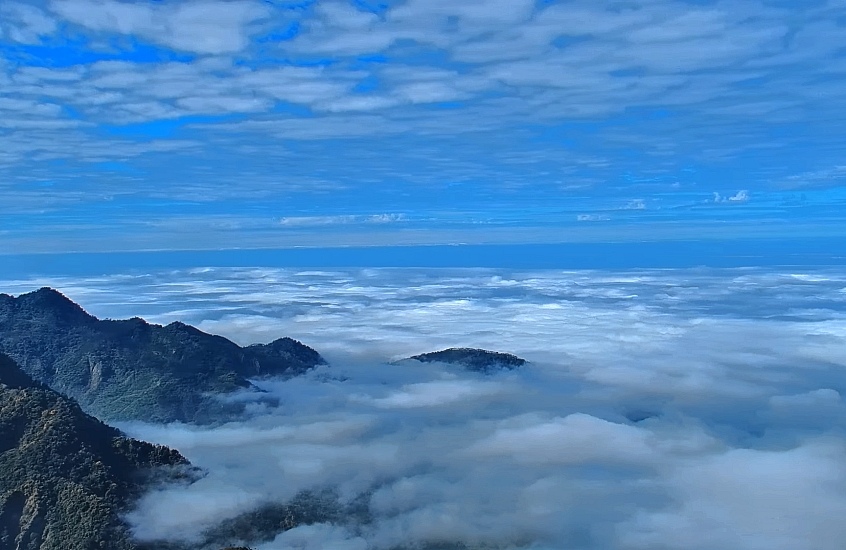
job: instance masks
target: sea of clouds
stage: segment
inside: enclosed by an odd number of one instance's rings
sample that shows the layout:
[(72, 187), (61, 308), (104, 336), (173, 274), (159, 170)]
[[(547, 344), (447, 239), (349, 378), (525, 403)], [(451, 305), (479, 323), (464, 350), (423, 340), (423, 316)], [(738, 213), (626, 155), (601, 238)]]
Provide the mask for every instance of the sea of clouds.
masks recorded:
[[(139, 538), (192, 540), (210, 526), (270, 502), (285, 502), (304, 490), (334, 488), (343, 503), (368, 493), (374, 521), (365, 526), (315, 525), (295, 528), (254, 547), (260, 550), (381, 549), (405, 543), (451, 541), (502, 548), (647, 550), (673, 549), (824, 550), (841, 548), (846, 537), (846, 407), (846, 273), (822, 268), (797, 272), (750, 269), (599, 272), (456, 270), (366, 270), (205, 269), (81, 279), (51, 279), (3, 282), (6, 292), (24, 292), (49, 283), (100, 317), (142, 316), (152, 322), (183, 321), (246, 345), (291, 335), (320, 351), (331, 365), (291, 380), (261, 380), (256, 384), (280, 400), (278, 408), (244, 393), (249, 412), (242, 421), (215, 427), (131, 424), (120, 426), (134, 436), (176, 447), (208, 474), (191, 486), (162, 487), (144, 497), (129, 517)], [(452, 346), (478, 347), (514, 353), (531, 362), (520, 370), (485, 376), (446, 365), (393, 364), (395, 359)]]

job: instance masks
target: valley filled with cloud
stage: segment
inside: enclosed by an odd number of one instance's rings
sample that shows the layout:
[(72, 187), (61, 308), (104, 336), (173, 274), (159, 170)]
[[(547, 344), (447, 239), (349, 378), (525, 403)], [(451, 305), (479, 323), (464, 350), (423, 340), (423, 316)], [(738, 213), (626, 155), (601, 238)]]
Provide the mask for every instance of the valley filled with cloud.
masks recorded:
[[(846, 535), (846, 475), (843, 392), (846, 388), (846, 278), (835, 269), (805, 269), (799, 273), (758, 269), (639, 270), (622, 272), (386, 269), (317, 271), (213, 268), (91, 278), (3, 281), (3, 288), (18, 293), (49, 283), (96, 315), (115, 319), (138, 315), (158, 324), (181, 320), (244, 345), (290, 335), (319, 350), (330, 364), (289, 380), (255, 380), (264, 393), (246, 391), (226, 398), (247, 402), (247, 414), (237, 421), (215, 426), (121, 424), (130, 435), (177, 448), (206, 474), (193, 485), (163, 485), (145, 496), (127, 517), (139, 538), (196, 541), (219, 522), (310, 492), (328, 491), (337, 506), (367, 510), (346, 519), (299, 526), (264, 541), (243, 541), (260, 550), (404, 548), (426, 543), (431, 548), (622, 549), (836, 549)], [(410, 355), (454, 346), (475, 347), (513, 353), (529, 361), (522, 368), (485, 375), (447, 364), (396, 362)]]

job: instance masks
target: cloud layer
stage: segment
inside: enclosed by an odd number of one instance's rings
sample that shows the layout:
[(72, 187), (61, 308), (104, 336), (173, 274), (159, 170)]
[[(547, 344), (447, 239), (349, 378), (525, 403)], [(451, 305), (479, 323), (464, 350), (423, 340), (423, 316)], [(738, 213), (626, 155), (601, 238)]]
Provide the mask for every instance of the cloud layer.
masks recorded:
[[(680, 0), (607, 4), (587, 1), (477, 0), (459, 3), (429, 0), (392, 1), (381, 4), (332, 0), (301, 2), (231, 1), (7, 0), (0, 9), (0, 211), (8, 220), (0, 245), (27, 250), (196, 247), (224, 241), (226, 247), (290, 245), (274, 221), (283, 218), (377, 216), (385, 212), (409, 212), (440, 243), (466, 238), (449, 234), (456, 219), (474, 229), (485, 223), (541, 227), (534, 240), (546, 241), (560, 234), (546, 225), (609, 217), (626, 225), (696, 217), (697, 211), (668, 209), (704, 202), (715, 193), (731, 199), (724, 206), (763, 202), (774, 210), (743, 209), (744, 216), (771, 221), (807, 212), (785, 189), (829, 189), (840, 184), (843, 161), (837, 139), (843, 106), (842, 3), (833, 0), (791, 5), (753, 0), (693, 3)], [(226, 228), (207, 223), (209, 215), (228, 218)], [(672, 236), (672, 225), (657, 228), (664, 237)], [(521, 210), (530, 212), (529, 219), (512, 220)], [(619, 208), (627, 204), (649, 204), (649, 208)], [(843, 199), (823, 193), (824, 203)], [(69, 229), (81, 237), (69, 243)], [(291, 239), (304, 245), (307, 235)]]
[[(257, 548), (383, 548), (416, 541), (451, 541), (539, 549), (835, 549), (846, 534), (841, 518), (846, 506), (844, 375), (845, 278), (835, 271), (710, 270), (609, 272), (549, 272), (377, 270), (351, 271), (226, 270), (222, 269), (81, 280), (4, 282), (9, 290), (51, 282), (101, 316), (142, 315), (162, 323), (178, 318), (247, 344), (290, 334), (319, 349), (333, 365), (292, 381), (264, 381), (263, 387), (281, 400), (278, 410), (257, 402), (243, 421), (212, 429), (183, 426), (125, 425), (131, 434), (177, 447), (210, 474), (192, 487), (166, 488), (149, 495), (130, 516), (140, 537), (179, 537), (196, 535), (210, 524), (268, 502), (290, 500), (299, 490), (334, 487), (345, 502), (367, 492), (374, 523), (357, 527), (324, 525), (296, 528)], [(476, 346), (516, 353), (532, 362), (521, 370), (483, 377), (442, 365), (393, 365), (389, 360), (453, 345)]]

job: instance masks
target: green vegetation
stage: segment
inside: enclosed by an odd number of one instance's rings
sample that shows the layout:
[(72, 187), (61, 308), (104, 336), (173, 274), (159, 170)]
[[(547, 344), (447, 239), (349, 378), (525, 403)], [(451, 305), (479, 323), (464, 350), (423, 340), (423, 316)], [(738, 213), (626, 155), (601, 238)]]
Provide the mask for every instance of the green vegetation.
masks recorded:
[(472, 348), (450, 348), (445, 350), (417, 355), (408, 358), (421, 362), (438, 362), (459, 365), (469, 370), (477, 372), (488, 373), (503, 369), (510, 370), (526, 365), (526, 360), (511, 354)]
[[(105, 418), (124, 420), (210, 422), (224, 420), (239, 407), (213, 395), (251, 387), (248, 378), (270, 375), (294, 376), (324, 362), (317, 352), (287, 337), (268, 344), (241, 347), (222, 337), (210, 335), (180, 322), (161, 327), (137, 318), (121, 321), (99, 320), (55, 290), (46, 288), (16, 298), (0, 293), (0, 349), (12, 357), (0, 353), (0, 550), (250, 550), (240, 544), (261, 544), (272, 540), (280, 533), (306, 524), (329, 523), (348, 526), (352, 532), (361, 532), (372, 525), (368, 493), (351, 503), (342, 504), (332, 490), (303, 492), (288, 503), (270, 503), (214, 526), (192, 543), (133, 541), (122, 516), (152, 482), (192, 481), (197, 473), (177, 451), (132, 439), (83, 411)], [(455, 348), (411, 357), (415, 361), (452, 363), (482, 373), (522, 366), (526, 361), (513, 355), (469, 348)], [(492, 545), (430, 540), (393, 550), (485, 550), (517, 547), (510, 543)]]
[(190, 478), (192, 473), (186, 460), (177, 451), (128, 438), (119, 431), (84, 413), (76, 403), (26, 376), (9, 357), (0, 354), (0, 548), (20, 550), (87, 550), (96, 549), (131, 550), (135, 548), (120, 517), (148, 483), (161, 479), (172, 480)]
[(221, 523), (204, 534), (205, 546), (210, 547), (243, 542), (258, 543), (272, 541), (278, 534), (301, 525), (320, 523), (342, 523), (351, 517), (345, 508), (338, 504), (336, 496), (330, 491), (324, 492), (305, 492), (298, 495), (291, 502), (284, 504), (267, 504), (255, 510)]
[(136, 420), (163, 422), (178, 421), (204, 423), (222, 421), (241, 410), (241, 405), (226, 402), (213, 395), (252, 387), (247, 378), (265, 376), (295, 376), (325, 362), (316, 351), (290, 338), (282, 338), (271, 343), (241, 347), (222, 337), (208, 334), (188, 325), (177, 322), (164, 326), (150, 324), (139, 318), (124, 320), (99, 320), (85, 312), (81, 307), (53, 289), (43, 289), (16, 297), (0, 293), (0, 350), (14, 359), (27, 374), (78, 401), (85, 411), (100, 418), (113, 421)]

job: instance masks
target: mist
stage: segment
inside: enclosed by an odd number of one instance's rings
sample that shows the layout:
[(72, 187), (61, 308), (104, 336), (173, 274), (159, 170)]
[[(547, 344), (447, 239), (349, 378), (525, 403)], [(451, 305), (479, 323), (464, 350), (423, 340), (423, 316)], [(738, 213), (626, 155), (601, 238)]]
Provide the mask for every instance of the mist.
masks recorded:
[[(248, 392), (228, 397), (248, 403), (243, 419), (220, 426), (121, 424), (131, 436), (175, 447), (207, 474), (193, 485), (162, 486), (144, 496), (127, 518), (141, 540), (197, 541), (214, 525), (269, 503), (289, 501), (303, 491), (331, 489), (342, 504), (366, 498), (372, 522), (299, 526), (264, 542), (243, 541), (258, 549), (378, 549), (423, 543), (462, 543), (472, 547), (542, 549), (836, 549), (846, 537), (846, 448), (843, 394), (846, 388), (846, 277), (834, 271), (702, 270), (607, 272), (514, 272), (479, 270), (355, 270), (324, 272), (285, 270), (214, 269), (80, 280), (47, 280), (97, 315), (116, 318), (137, 315), (162, 323), (178, 319), (244, 344), (291, 336), (319, 350), (331, 364), (290, 380), (255, 380), (255, 384), (280, 401), (277, 408), (263, 395)], [(517, 354), (530, 362), (522, 368), (486, 376), (448, 365), (393, 362), (409, 355), (454, 346), (478, 347)], [(7, 289), (33, 282), (9, 281)]]

